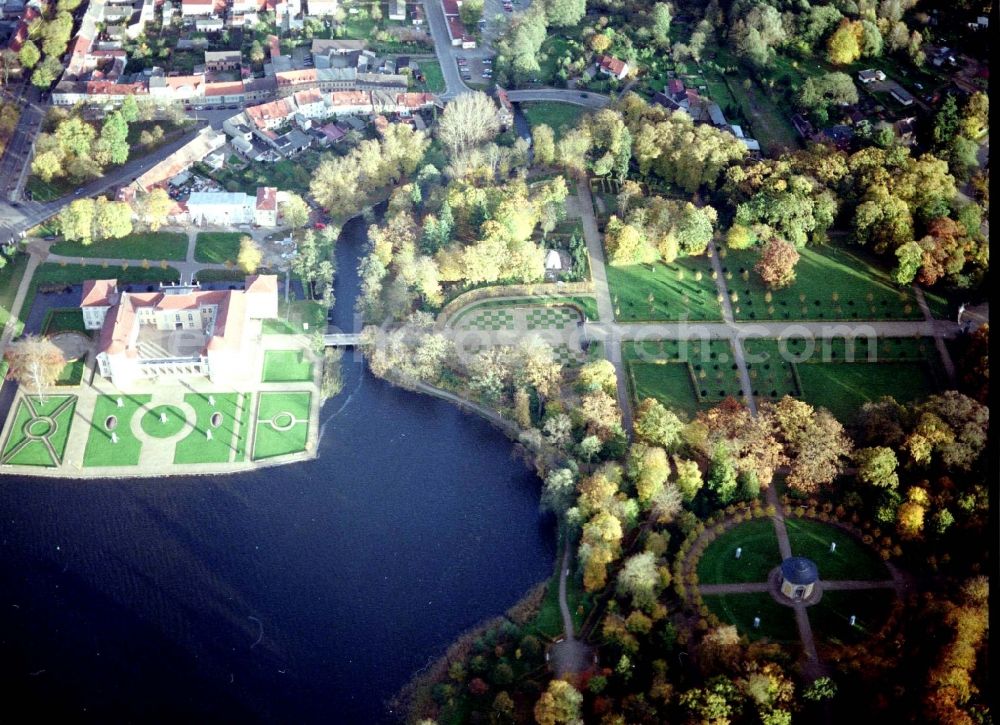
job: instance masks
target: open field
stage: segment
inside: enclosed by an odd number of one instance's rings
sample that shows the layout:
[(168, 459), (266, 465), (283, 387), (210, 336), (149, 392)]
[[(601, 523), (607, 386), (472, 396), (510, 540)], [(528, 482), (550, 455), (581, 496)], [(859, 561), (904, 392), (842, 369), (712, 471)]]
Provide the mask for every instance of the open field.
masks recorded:
[(269, 350), (265, 352), (262, 376), (262, 382), (310, 382), (313, 377), (313, 362), (309, 360), (305, 351), (298, 349), (294, 350)]
[[(173, 461), (179, 464), (202, 463), (226, 463), (235, 449), (234, 461), (241, 461), (245, 458), (250, 395), (237, 393), (217, 393), (212, 395), (214, 405), (210, 402), (208, 394), (190, 393), (184, 396), (185, 402), (192, 406), (196, 413), (196, 421), (193, 430), (176, 444)], [(207, 431), (212, 431), (212, 438), (207, 438)], [(212, 419), (216, 413), (218, 418)]]
[[(700, 584), (742, 583), (766, 581), (770, 571), (782, 563), (773, 522), (769, 517), (744, 522), (725, 532), (708, 545), (698, 562), (697, 573)], [(735, 552), (738, 547), (742, 549), (740, 559), (735, 558)]]
[[(128, 395), (114, 396), (102, 395), (97, 398), (84, 455), (83, 466), (88, 467), (127, 466), (138, 465), (142, 444), (131, 431), (130, 421), (150, 399), (150, 395)], [(117, 437), (117, 443), (112, 442), (111, 431), (107, 429), (106, 422), (113, 416), (117, 422), (113, 431)], [(120, 397), (123, 404), (122, 408), (117, 407), (117, 401)]]
[(253, 459), (257, 460), (304, 451), (307, 443), (311, 394), (307, 392), (265, 392), (259, 394), (256, 429), (253, 450)]
[[(890, 589), (875, 589), (855, 591), (825, 591), (820, 601), (808, 609), (810, 623), (818, 637), (832, 643), (856, 644), (864, 641), (876, 634), (885, 622), (896, 598), (896, 592)], [(849, 623), (851, 615), (856, 617), (854, 626)]]
[(686, 342), (671, 340), (640, 341), (623, 343), (623, 356), (627, 366), (632, 396), (636, 406), (643, 398), (653, 397), (669, 408), (693, 416), (699, 409), (716, 404), (730, 396), (740, 398), (742, 392), (737, 372), (734, 368), (731, 346), (728, 340), (719, 340)]
[(47, 395), (40, 397), (32, 395), (23, 397), (19, 400), (14, 420), (0, 455), (0, 463), (51, 467), (59, 465), (62, 461), (73, 418), (77, 397), (70, 395)]
[[(805, 519), (787, 518), (786, 525), (793, 555), (808, 557), (818, 566), (820, 580), (881, 580), (889, 578), (889, 572), (874, 551), (843, 529), (834, 525)], [(831, 542), (836, 543), (836, 552), (830, 552)]]
[(54, 254), (66, 256), (97, 258), (147, 260), (153, 261), (164, 260), (185, 260), (188, 242), (186, 235), (172, 232), (139, 232), (120, 239), (97, 240), (88, 245), (77, 242), (59, 241), (49, 249)]
[(235, 263), (239, 254), (240, 240), (243, 234), (235, 232), (200, 232), (197, 236), (195, 252), (195, 260), (199, 262), (224, 264), (228, 261)]
[(607, 274), (616, 320), (628, 322), (694, 320), (721, 320), (722, 316), (715, 283), (711, 277), (710, 263), (707, 257), (684, 257), (668, 265), (659, 262), (652, 265), (607, 266)]
[(560, 139), (564, 133), (576, 125), (579, 119), (588, 111), (581, 107), (564, 103), (544, 102), (526, 102), (521, 104), (521, 109), (532, 128), (542, 124), (550, 126), (553, 130), (556, 141)]
[[(790, 644), (798, 641), (798, 632), (793, 609), (776, 602), (768, 592), (704, 595), (703, 600), (707, 607), (723, 622), (734, 624), (741, 634), (746, 634), (752, 641), (766, 637), (775, 642)], [(759, 617), (761, 621), (760, 628), (753, 628), (754, 617)]]
[(814, 405), (826, 407), (841, 420), (849, 420), (864, 403), (889, 395), (901, 403), (908, 403), (936, 392), (937, 388), (928, 363), (914, 362), (888, 362), (872, 364), (865, 363), (843, 364), (810, 364), (797, 366), (804, 391), (803, 398)]
[(910, 288), (899, 288), (885, 271), (854, 252), (832, 246), (799, 249), (801, 257), (796, 269), (796, 281), (787, 288), (769, 291), (753, 269), (758, 254), (753, 250), (720, 250), (721, 261), (730, 292), (739, 295), (733, 305), (735, 318), (740, 321), (763, 320), (811, 320), (922, 319), (922, 313)]

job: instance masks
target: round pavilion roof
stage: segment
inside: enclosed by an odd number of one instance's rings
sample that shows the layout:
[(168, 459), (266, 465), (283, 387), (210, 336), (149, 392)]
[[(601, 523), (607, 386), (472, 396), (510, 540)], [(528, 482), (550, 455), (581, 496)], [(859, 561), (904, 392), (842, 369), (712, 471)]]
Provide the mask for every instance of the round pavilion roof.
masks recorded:
[(811, 560), (804, 557), (791, 557), (784, 560), (781, 565), (781, 573), (784, 580), (796, 585), (805, 585), (815, 583), (819, 578), (817, 565)]

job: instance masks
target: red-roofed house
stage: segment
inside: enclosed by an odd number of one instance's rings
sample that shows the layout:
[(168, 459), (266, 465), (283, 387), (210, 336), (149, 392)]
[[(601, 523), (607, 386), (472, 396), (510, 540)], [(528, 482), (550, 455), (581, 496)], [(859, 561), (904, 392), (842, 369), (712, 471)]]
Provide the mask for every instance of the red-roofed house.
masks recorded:
[(81, 303), (86, 329), (100, 329), (96, 360), (99, 372), (120, 389), (138, 380), (206, 375), (214, 382), (255, 379), (258, 367), (247, 362), (255, 359), (258, 347), (260, 320), (277, 317), (277, 278), (271, 274), (246, 277), (244, 290), (203, 291), (199, 286), (162, 286), (158, 292), (140, 293), (118, 292), (116, 280), (92, 280), (85, 283)]
[(254, 220), (257, 225), (268, 227), (273, 227), (277, 225), (277, 191), (276, 187), (259, 187), (257, 190), (255, 207), (254, 212)]
[(496, 94), (499, 105), (498, 118), (501, 126), (505, 129), (509, 128), (514, 123), (514, 118), (513, 107), (505, 89), (497, 87)]
[(598, 69), (602, 74), (612, 76), (620, 80), (624, 78), (629, 73), (629, 67), (626, 62), (612, 56), (606, 55), (601, 55), (598, 59)]
[(39, 11), (34, 6), (29, 6), (25, 11), (23, 16), (10, 38), (8, 45), (9, 49), (18, 53), (28, 38), (28, 27), (31, 22), (40, 17)]
[(272, 102), (246, 108), (245, 112), (248, 118), (256, 128), (263, 130), (270, 130), (278, 127), (290, 120), (292, 113), (292, 105), (285, 99), (280, 99)]

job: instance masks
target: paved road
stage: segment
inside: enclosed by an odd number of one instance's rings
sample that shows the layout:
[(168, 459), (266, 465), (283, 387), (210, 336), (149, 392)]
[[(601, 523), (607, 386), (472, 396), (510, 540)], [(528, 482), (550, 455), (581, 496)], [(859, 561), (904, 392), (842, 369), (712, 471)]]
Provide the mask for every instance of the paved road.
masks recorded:
[[(435, 50), (442, 72), (447, 90), (439, 97), (446, 102), (460, 94), (471, 91), (461, 78), (455, 59), (455, 52), (452, 46), (442, 6), (440, 0), (424, 0), (425, 16), (434, 42)], [(458, 50), (461, 54), (465, 55), (473, 52)]]
[(11, 236), (17, 237), (23, 232), (50, 218), (76, 198), (92, 197), (101, 194), (110, 188), (128, 184), (147, 169), (168, 156), (192, 139), (204, 124), (200, 124), (194, 130), (143, 157), (130, 161), (101, 178), (84, 185), (74, 194), (65, 196), (51, 202), (24, 201), (15, 206), (9, 203), (0, 203), (0, 240), (5, 240)]
[(554, 102), (572, 104), (596, 110), (603, 109), (613, 101), (610, 97), (592, 92), (566, 89), (538, 88), (536, 89), (525, 89), (508, 91), (508, 98), (513, 102)]
[(34, 143), (44, 118), (46, 109), (35, 101), (34, 95), (30, 92), (20, 101), (21, 113), (18, 124), (0, 162), (0, 182), (3, 186), (5, 200), (15, 201), (20, 198), (32, 156)]

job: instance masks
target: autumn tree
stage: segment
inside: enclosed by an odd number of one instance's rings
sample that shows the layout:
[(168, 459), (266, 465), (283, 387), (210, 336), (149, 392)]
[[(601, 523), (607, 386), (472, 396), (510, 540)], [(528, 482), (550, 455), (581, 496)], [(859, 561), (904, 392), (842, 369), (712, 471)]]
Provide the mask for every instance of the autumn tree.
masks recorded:
[(838, 420), (825, 408), (816, 409), (804, 402), (785, 395), (777, 404), (765, 403), (762, 407), (765, 414), (773, 416), (790, 462), (790, 469), (786, 480), (789, 486), (801, 492), (811, 493), (833, 481), (843, 469), (843, 460), (852, 452), (852, 443)]
[(578, 372), (576, 384), (580, 392), (592, 392), (601, 389), (610, 395), (617, 395), (617, 379), (615, 367), (610, 361), (602, 358), (584, 364)]
[(644, 552), (634, 555), (625, 560), (618, 575), (617, 584), (618, 595), (630, 597), (632, 606), (637, 609), (649, 611), (655, 603), (661, 587), (661, 577), (656, 562), (656, 558), (652, 552)]
[(553, 130), (547, 124), (540, 124), (532, 127), (532, 144), (534, 152), (534, 162), (539, 165), (544, 166), (551, 165), (555, 158), (555, 142)]
[(9, 344), (4, 356), (9, 366), (8, 374), (20, 384), (34, 391), (35, 395), (41, 397), (44, 389), (55, 383), (66, 363), (65, 357), (60, 349), (46, 337), (27, 335), (19, 340)]
[(793, 245), (775, 237), (770, 240), (764, 247), (754, 268), (765, 284), (772, 288), (782, 288), (791, 285), (795, 279), (795, 267), (800, 258), (799, 253)]
[(581, 722), (580, 715), (583, 697), (570, 683), (560, 679), (554, 679), (549, 682), (547, 689), (542, 694), (534, 708), (535, 721), (540, 725), (559, 725), (563, 724), (572, 725)]
[(557, 27), (568, 27), (576, 25), (583, 17), (586, 11), (586, 0), (544, 0), (545, 15), (550, 25)]
[(309, 220), (309, 207), (299, 194), (291, 192), (286, 192), (286, 196), (280, 206), (280, 211), (285, 225), (293, 229), (300, 229), (306, 226)]
[(676, 471), (676, 477), (675, 484), (685, 501), (689, 502), (693, 500), (703, 485), (702, 475), (700, 469), (695, 461), (684, 459), (674, 456), (673, 460)]
[(684, 425), (677, 415), (653, 398), (645, 398), (638, 407), (634, 424), (634, 431), (637, 438), (647, 443), (661, 447), (669, 451), (674, 449), (678, 442)]
[(250, 236), (245, 235), (240, 238), (237, 262), (239, 268), (248, 274), (254, 274), (260, 266), (263, 259), (263, 252), (260, 247)]
[(863, 28), (859, 21), (851, 21), (844, 19), (827, 41), (827, 57), (831, 64), (838, 65), (848, 65), (861, 57), (862, 50)]
[(492, 140), (499, 131), (500, 126), (496, 103), (483, 92), (461, 94), (447, 104), (440, 118), (438, 128), (438, 137), (453, 156), (472, 147)]
[(897, 472), (898, 462), (895, 452), (890, 448), (883, 446), (860, 448), (854, 453), (854, 459), (858, 469), (858, 477), (863, 483), (885, 489), (895, 489), (899, 483), (899, 478)]

